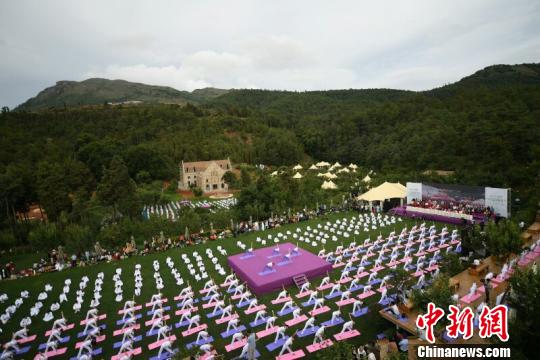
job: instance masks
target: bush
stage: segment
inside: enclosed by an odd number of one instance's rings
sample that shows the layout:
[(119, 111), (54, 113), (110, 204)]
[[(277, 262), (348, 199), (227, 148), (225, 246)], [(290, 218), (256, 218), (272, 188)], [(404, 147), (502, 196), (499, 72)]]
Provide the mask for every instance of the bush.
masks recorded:
[(200, 197), (204, 194), (203, 193), (202, 189), (198, 188), (199, 187), (194, 187), (193, 189), (192, 187), (193, 194), (194, 192), (195, 197)]
[(61, 241), (59, 232), (55, 223), (48, 222), (46, 223), (40, 223), (35, 229), (30, 232), (29, 237), (29, 241), (32, 246), (36, 249), (42, 249), (47, 251), (60, 245), (61, 245)]

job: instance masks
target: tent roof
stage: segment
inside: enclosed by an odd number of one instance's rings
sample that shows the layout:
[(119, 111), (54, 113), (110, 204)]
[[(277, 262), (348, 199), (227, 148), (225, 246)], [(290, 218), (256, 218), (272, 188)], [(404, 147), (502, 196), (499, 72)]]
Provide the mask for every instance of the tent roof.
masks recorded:
[(337, 175), (333, 174), (329, 172), (325, 173), (324, 172), (323, 176), (329, 179), (333, 179), (337, 178)]
[(357, 198), (358, 200), (371, 201), (383, 201), (387, 199), (396, 198), (405, 198), (407, 192), (406, 187), (398, 183), (393, 183), (386, 182), (376, 187), (371, 189)]
[(312, 170), (318, 170), (317, 166), (314, 164), (310, 166), (309, 169)]
[(294, 169), (292, 170), (299, 170), (304, 168), (299, 164), (298, 164), (292, 168)]
[(293, 177), (293, 178), (298, 179), (302, 178), (302, 176), (298, 171)]
[(322, 162), (318, 162), (316, 165), (316, 166), (321, 167), (327, 166), (331, 165), (327, 162), (321, 161)]
[(322, 185), (321, 186), (322, 189), (337, 189), (337, 185), (331, 181), (324, 181)]
[(278, 171), (277, 170), (273, 172), (269, 175), (273, 176), (277, 176), (278, 175)]
[(370, 182), (371, 180), (371, 176), (370, 178), (369, 174), (365, 176), (362, 180), (364, 182)]
[(350, 163), (348, 167), (352, 169), (357, 169), (358, 167), (356, 164)]

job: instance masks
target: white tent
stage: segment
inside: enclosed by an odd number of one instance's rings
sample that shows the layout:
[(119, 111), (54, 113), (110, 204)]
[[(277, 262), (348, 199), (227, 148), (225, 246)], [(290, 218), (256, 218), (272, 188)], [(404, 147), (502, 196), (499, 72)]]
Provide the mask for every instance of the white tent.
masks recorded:
[(345, 167), (343, 168), (339, 170), (338, 169), (338, 173), (343, 173), (341, 172), (350, 173), (350, 170), (347, 168)]
[(351, 169), (352, 169), (356, 170), (358, 167), (356, 164), (350, 163), (348, 167)]
[(331, 165), (327, 162), (322, 161), (320, 162), (319, 162), (315, 165), (318, 167), (323, 167)]
[(292, 177), (295, 179), (301, 179), (303, 176), (298, 172)]
[(357, 197), (357, 200), (362, 200), (371, 202), (374, 201), (383, 201), (387, 199), (397, 198), (401, 199), (407, 197), (407, 191), (406, 187), (398, 183), (393, 183), (386, 182), (376, 187), (371, 189), (365, 193)]
[(277, 170), (273, 172), (269, 175), (273, 176), (277, 176), (278, 175), (278, 171)]
[(322, 185), (321, 184), (321, 188), (326, 190), (327, 189), (337, 189), (337, 185), (331, 181), (324, 181)]
[(325, 174), (324, 173), (320, 173), (320, 172), (316, 175), (319, 177), (324, 177)]
[(322, 175), (328, 179), (333, 179), (337, 178), (337, 175), (333, 174), (329, 172), (326, 173)]
[(298, 164), (292, 168), (294, 169), (292, 170), (300, 170), (304, 168), (299, 164)]
[(314, 164), (310, 166), (309, 169), (310, 170), (318, 170), (317, 166)]
[(332, 165), (334, 168), (337, 167), (342, 167), (342, 165), (338, 162), (337, 162)]
[(363, 182), (367, 183), (371, 182), (371, 176), (370, 178), (369, 174), (365, 176), (362, 180)]

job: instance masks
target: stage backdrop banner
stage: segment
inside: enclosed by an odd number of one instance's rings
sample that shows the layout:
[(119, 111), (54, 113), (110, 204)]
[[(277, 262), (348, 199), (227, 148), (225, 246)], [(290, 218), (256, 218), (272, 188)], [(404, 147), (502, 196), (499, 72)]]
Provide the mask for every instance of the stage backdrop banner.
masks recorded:
[(503, 217), (508, 217), (509, 215), (508, 209), (509, 191), (508, 189), (499, 188), (495, 188), (485, 187), (485, 205), (493, 208), (496, 214)]
[(422, 183), (417, 183), (407, 182), (407, 202), (408, 204), (412, 203), (413, 199), (418, 200), (422, 200)]

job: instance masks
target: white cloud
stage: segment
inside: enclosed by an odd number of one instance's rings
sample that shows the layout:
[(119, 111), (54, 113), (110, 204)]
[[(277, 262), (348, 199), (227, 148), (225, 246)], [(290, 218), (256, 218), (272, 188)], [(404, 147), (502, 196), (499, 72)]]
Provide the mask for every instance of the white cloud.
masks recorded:
[(81, 80), (91, 76), (117, 78), (190, 90), (204, 86), (304, 90), (337, 88), (394, 87), (418, 90), (431, 88), (455, 81), (485, 66), (497, 63), (514, 63), (538, 61), (540, 50), (540, 2), (533, 0), (514, 0), (511, 5), (505, 0), (445, 0), (375, 1), (273, 0), (238, 0), (226, 3), (215, 0), (184, 1), (166, 0), (145, 1), (135, 0), (76, 2), (68, 0), (53, 0), (45, 4), (37, 0), (0, 1), (0, 12), (3, 16), (0, 26), (0, 104), (16, 105), (57, 80)]

